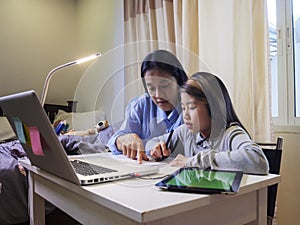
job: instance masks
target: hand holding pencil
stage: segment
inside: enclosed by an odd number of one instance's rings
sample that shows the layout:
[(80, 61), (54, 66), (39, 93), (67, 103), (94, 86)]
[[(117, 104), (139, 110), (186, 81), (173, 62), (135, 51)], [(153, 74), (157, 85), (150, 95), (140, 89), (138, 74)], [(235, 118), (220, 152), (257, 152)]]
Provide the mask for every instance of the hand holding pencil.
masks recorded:
[(166, 143), (162, 142), (158, 143), (158, 145), (156, 145), (154, 149), (151, 150), (151, 156), (157, 161), (161, 161), (168, 157), (171, 153), (171, 148), (170, 150), (169, 146), (174, 130), (171, 130), (168, 136)]

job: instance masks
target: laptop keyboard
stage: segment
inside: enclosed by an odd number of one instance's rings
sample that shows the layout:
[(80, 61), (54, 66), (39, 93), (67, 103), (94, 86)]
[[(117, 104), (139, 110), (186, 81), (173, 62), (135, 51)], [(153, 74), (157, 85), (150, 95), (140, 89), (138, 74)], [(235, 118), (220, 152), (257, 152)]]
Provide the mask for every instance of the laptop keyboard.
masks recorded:
[(92, 164), (78, 160), (72, 160), (71, 163), (73, 166), (76, 172), (77, 173), (86, 176), (100, 174), (115, 172), (117, 172), (117, 170), (115, 170), (108, 168), (97, 165)]

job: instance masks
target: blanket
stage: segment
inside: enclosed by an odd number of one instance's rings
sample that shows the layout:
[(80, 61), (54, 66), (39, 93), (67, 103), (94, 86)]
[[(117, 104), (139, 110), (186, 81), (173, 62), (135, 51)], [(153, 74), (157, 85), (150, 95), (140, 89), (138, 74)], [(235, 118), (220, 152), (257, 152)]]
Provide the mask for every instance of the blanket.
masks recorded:
[(12, 141), (5, 143), (0, 144), (0, 181), (1, 185), (0, 194), (0, 224), (10, 224), (23, 222), (28, 220), (27, 203), (27, 195), (28, 185), (26, 177), (20, 172), (19, 167), (19, 160), (27, 160), (26, 155), (19, 141)]
[(102, 130), (98, 133), (91, 135), (82, 136), (72, 135), (61, 135), (60, 134), (59, 139), (68, 155), (81, 154), (87, 154), (92, 153), (103, 152), (107, 151), (107, 144), (110, 138), (113, 134), (115, 130), (113, 126), (110, 126), (103, 130)]

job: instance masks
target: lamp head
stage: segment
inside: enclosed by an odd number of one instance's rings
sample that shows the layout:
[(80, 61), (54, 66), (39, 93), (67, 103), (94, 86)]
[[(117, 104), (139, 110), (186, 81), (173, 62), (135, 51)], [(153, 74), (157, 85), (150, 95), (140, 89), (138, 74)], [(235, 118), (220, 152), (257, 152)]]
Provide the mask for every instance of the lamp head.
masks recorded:
[(80, 64), (94, 59), (102, 55), (100, 54), (102, 53), (95, 53), (95, 54), (82, 58), (75, 61), (77, 63), (75, 64)]
[(47, 93), (50, 80), (54, 73), (59, 70), (76, 64), (79, 64), (90, 61), (97, 58), (97, 57), (101, 56), (101, 53), (96, 53), (94, 54), (89, 56), (67, 63), (61, 65), (56, 67), (49, 72), (44, 83), (44, 86), (42, 91), (41, 100), (40, 99), (42, 106), (44, 105)]

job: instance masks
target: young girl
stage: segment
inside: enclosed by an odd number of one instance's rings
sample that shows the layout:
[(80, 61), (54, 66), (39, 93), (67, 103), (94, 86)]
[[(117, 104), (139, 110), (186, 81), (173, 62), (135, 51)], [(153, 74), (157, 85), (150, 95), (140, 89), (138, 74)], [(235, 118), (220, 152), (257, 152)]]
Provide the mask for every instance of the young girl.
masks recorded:
[[(252, 141), (248, 133), (239, 120), (233, 108), (227, 89), (221, 80), (217, 77), (209, 73), (200, 72), (193, 75), (183, 86), (181, 92), (181, 102), (183, 113), (184, 124), (175, 129), (168, 146), (165, 145), (168, 135), (159, 136), (148, 141), (145, 149), (154, 159), (161, 159), (168, 156), (175, 157), (171, 165), (180, 167), (187, 166), (196, 166), (204, 169), (208, 168), (215, 169), (241, 170), (245, 173), (258, 174), (267, 174), (269, 169), (268, 162), (262, 150), (256, 143)], [(183, 149), (183, 154), (177, 154)]]

